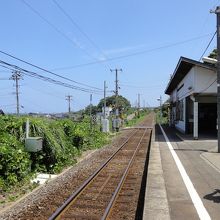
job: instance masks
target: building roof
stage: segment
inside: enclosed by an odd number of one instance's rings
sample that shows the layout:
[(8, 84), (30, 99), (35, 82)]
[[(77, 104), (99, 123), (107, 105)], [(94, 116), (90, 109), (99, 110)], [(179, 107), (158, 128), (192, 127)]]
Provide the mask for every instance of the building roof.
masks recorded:
[(171, 93), (177, 86), (188, 73), (191, 69), (192, 67), (197, 66), (211, 70), (214, 70), (215, 72), (216, 68), (214, 66), (206, 63), (204, 63), (194, 60), (184, 57), (180, 57), (180, 58), (173, 74), (169, 82), (165, 91), (165, 94), (170, 95)]

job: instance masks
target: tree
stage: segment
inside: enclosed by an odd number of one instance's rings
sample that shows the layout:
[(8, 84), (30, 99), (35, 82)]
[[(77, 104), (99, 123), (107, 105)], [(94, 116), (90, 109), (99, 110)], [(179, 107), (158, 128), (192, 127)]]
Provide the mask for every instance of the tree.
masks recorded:
[[(124, 97), (119, 95), (118, 98), (118, 104), (119, 112), (124, 112), (128, 111), (131, 107), (131, 105), (129, 101)], [(111, 106), (115, 111), (115, 106), (116, 100), (115, 102), (116, 98), (114, 94), (113, 96), (107, 97), (106, 98), (106, 106)], [(101, 111), (103, 106), (104, 106), (104, 99), (101, 99), (98, 105), (97, 106), (98, 110)]]
[(214, 49), (209, 55), (208, 57), (210, 58), (217, 59), (217, 49)]
[[(98, 112), (98, 110), (97, 106), (91, 105), (91, 114), (94, 115)], [(88, 115), (90, 114), (90, 105), (89, 105), (85, 108), (85, 112), (84, 113)]]

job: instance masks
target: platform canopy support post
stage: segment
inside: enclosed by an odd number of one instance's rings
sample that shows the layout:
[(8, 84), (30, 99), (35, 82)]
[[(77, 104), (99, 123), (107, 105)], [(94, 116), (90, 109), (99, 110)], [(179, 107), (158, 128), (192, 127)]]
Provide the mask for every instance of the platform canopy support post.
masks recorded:
[(193, 123), (194, 121), (193, 126), (194, 124), (193, 129), (193, 138), (196, 140), (198, 140), (198, 102), (194, 101), (193, 104), (194, 102), (194, 114)]

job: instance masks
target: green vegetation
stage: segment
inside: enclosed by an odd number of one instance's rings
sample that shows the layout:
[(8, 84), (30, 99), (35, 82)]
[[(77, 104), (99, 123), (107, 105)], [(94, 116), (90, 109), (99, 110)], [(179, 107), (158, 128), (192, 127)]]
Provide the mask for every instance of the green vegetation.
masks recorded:
[(165, 105), (165, 103), (162, 107), (162, 114), (161, 116), (161, 112), (159, 108), (155, 109), (156, 117), (156, 123), (159, 124), (168, 124), (168, 105)]
[[(131, 107), (131, 105), (129, 101), (124, 97), (119, 95), (117, 101), (118, 99), (118, 104), (119, 112), (127, 112)], [(113, 108), (113, 112), (115, 109), (115, 105), (116, 101), (115, 97), (116, 98), (114, 94), (113, 96), (107, 97), (106, 98), (106, 106), (110, 106)], [(101, 110), (104, 105), (104, 98), (103, 100), (102, 98), (97, 106), (98, 110), (101, 111)]]
[[(70, 119), (53, 119), (29, 117), (30, 123), (29, 137), (43, 137), (43, 147), (41, 151), (33, 153), (33, 152), (25, 152), (25, 124), (28, 117), (5, 116), (0, 116), (0, 187), (0, 195), (1, 193), (0, 205), (4, 206), (5, 203), (14, 201), (26, 193), (32, 191), (38, 184), (34, 183), (30, 183), (30, 180), (37, 172), (58, 173), (64, 169), (64, 168), (74, 164), (81, 153), (86, 150), (98, 148), (106, 144), (110, 135), (100, 132), (100, 125), (93, 124), (92, 129), (90, 126), (90, 122), (89, 117), (85, 118), (80, 122), (75, 122)], [(141, 121), (148, 112), (146, 111), (141, 111), (139, 118), (136, 111), (136, 116), (125, 125), (131, 126)], [(134, 109), (130, 108), (129, 112), (134, 114)]]
[(133, 113), (135, 113), (135, 117), (132, 119), (128, 121), (127, 120), (126, 126), (130, 126), (129, 127), (139, 123), (144, 119), (147, 114), (149, 114), (149, 110), (145, 109), (147, 110), (144, 110), (140, 111), (139, 115), (139, 117), (137, 111)]
[(107, 134), (101, 133), (99, 129), (95, 127), (91, 130), (90, 127), (89, 120), (85, 119), (81, 122), (74, 122), (69, 119), (62, 119), (56, 120), (40, 118), (30, 118), (30, 132), (29, 136), (36, 137), (38, 136), (43, 137), (43, 148), (40, 152), (32, 153), (26, 152), (24, 147), (25, 137), (25, 127), (26, 117), (0, 116), (0, 175), (0, 189), (4, 191), (15, 185), (17, 185), (24, 181), (28, 180), (35, 172), (42, 172), (55, 173), (59, 172), (65, 167), (74, 164), (76, 161), (76, 157), (81, 154), (82, 151), (89, 149), (97, 148), (103, 146), (107, 141)]
[(213, 49), (213, 50), (209, 55), (208, 57), (211, 58), (217, 59), (217, 49)]
[[(131, 105), (129, 101), (124, 97), (119, 95), (118, 98), (118, 104), (119, 112), (122, 114), (128, 113), (131, 109)], [(97, 106), (91, 105), (91, 113), (95, 115), (96, 113), (101, 112), (102, 112), (102, 108), (104, 105), (104, 99), (101, 99)], [(108, 107), (112, 107), (113, 112), (115, 112), (115, 105), (116, 101), (115, 99), (115, 95), (108, 97), (106, 97), (106, 106)], [(90, 114), (90, 105), (88, 105), (85, 109), (84, 113), (88, 115)]]

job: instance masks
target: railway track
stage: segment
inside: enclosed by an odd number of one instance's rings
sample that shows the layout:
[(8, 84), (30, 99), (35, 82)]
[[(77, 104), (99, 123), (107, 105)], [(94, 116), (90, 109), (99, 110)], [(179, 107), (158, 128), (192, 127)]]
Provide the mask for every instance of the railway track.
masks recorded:
[(138, 128), (133, 129), (130, 136), (121, 144), (115, 153), (91, 176), (62, 204), (50, 217), (49, 220), (58, 219), (131, 219), (135, 219), (139, 200), (143, 175), (146, 169), (146, 160), (148, 152), (148, 148), (150, 143), (151, 133), (152, 129), (143, 126)]

